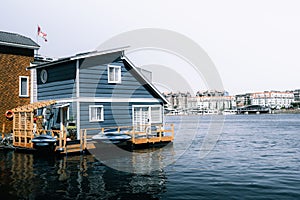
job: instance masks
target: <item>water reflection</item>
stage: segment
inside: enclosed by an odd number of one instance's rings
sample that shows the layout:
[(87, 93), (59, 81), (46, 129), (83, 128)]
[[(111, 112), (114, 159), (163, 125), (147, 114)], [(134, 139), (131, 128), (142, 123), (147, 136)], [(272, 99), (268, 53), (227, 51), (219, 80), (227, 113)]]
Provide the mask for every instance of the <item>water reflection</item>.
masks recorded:
[(133, 199), (137, 198), (150, 199), (156, 199), (156, 196), (166, 191), (165, 186), (166, 176), (162, 168), (155, 171), (146, 168), (152, 160), (150, 151), (141, 153), (144, 157), (135, 157), (127, 161), (131, 166), (137, 166), (144, 162), (142, 166), (145, 170), (151, 172), (145, 175), (123, 172), (106, 166), (101, 162), (97, 160), (91, 155), (78, 155), (59, 157), (52, 155), (43, 156), (34, 154), (21, 153), (10, 151), (1, 151), (0, 154), (0, 191), (1, 195), (7, 199), (86, 199)]
[(165, 146), (145, 148), (132, 150), (124, 149), (112, 144), (95, 143), (95, 149), (88, 150), (99, 160), (107, 166), (114, 169), (125, 172), (130, 173), (146, 174), (150, 174), (154, 171), (159, 171), (165, 167), (175, 162), (176, 158), (176, 153), (174, 150), (172, 143), (166, 144)]

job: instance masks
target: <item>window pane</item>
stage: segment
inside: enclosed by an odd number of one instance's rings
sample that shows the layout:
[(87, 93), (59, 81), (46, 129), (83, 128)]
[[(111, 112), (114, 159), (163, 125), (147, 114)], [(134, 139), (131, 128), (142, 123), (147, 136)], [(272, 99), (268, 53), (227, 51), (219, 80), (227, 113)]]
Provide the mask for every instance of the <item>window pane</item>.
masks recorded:
[(28, 95), (27, 92), (28, 88), (27, 87), (27, 78), (21, 78), (21, 95), (23, 96), (27, 96)]
[(121, 67), (119, 66), (108, 66), (108, 82), (111, 83), (120, 83), (121, 81)]
[(113, 67), (109, 67), (109, 81), (114, 81), (114, 68)]
[(115, 68), (115, 81), (118, 82), (119, 82), (119, 77), (120, 69), (119, 68)]
[(90, 108), (90, 120), (93, 121), (103, 121), (103, 107), (101, 106), (98, 107), (98, 106), (93, 107), (95, 106), (91, 107)]
[(101, 120), (101, 109), (102, 108), (98, 107), (94, 110), (96, 110), (96, 118), (97, 120)]
[(96, 114), (96, 110), (93, 108), (91, 108), (91, 120), (96, 120), (96, 116), (95, 118)]
[(152, 122), (161, 122), (161, 111), (160, 107), (151, 107), (151, 118)]

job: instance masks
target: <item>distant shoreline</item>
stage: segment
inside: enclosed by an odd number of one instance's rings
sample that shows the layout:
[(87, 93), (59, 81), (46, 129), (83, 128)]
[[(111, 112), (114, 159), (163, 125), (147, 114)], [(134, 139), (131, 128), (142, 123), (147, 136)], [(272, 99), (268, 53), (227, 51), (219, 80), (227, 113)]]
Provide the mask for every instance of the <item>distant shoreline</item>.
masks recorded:
[(274, 110), (274, 114), (300, 114), (300, 109), (282, 109), (280, 110)]
[[(279, 110), (272, 110), (272, 113), (264, 113), (267, 114), (300, 114), (300, 109), (281, 109)], [(203, 114), (205, 115), (199, 114), (179, 114), (173, 115), (165, 114), (165, 116), (203, 116), (218, 115), (223, 115), (221, 114)], [(243, 114), (237, 114), (240, 115), (245, 115)]]

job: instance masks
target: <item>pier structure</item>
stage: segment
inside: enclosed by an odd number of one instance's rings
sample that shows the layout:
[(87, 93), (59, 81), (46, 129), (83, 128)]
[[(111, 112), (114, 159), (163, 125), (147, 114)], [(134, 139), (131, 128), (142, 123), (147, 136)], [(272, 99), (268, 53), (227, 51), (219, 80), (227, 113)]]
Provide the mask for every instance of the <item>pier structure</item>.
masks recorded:
[(237, 114), (257, 114), (270, 113), (270, 109), (259, 105), (248, 105), (250, 106), (245, 106), (237, 109)]

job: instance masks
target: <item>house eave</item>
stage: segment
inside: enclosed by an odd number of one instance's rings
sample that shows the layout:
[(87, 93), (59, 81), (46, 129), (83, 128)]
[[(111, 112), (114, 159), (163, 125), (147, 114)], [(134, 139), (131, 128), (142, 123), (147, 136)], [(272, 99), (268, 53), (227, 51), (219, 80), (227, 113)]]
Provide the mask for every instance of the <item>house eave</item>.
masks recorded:
[(122, 59), (130, 65), (136, 74), (141, 77), (146, 84), (150, 86), (150, 87), (154, 92), (155, 93), (158, 95), (165, 104), (170, 104), (169, 102), (156, 87), (150, 82), (146, 79), (142, 73), (138, 71), (132, 62), (124, 55), (123, 55)]
[(0, 41), (0, 45), (7, 46), (22, 48), (31, 49), (36, 50), (40, 48), (40, 46), (25, 45), (21, 44), (12, 43), (4, 42)]
[(71, 60), (68, 58), (63, 58), (65, 59), (61, 59), (50, 62), (43, 64), (38, 65), (34, 65), (27, 67), (27, 70), (34, 69), (35, 69), (51, 66), (57, 64), (65, 63), (66, 62), (67, 62)]
[[(78, 54), (74, 56), (64, 58), (53, 61), (48, 63), (32, 66), (31, 66), (26, 69), (34, 69), (46, 67), (54, 65), (59, 64), (66, 62), (73, 61), (81, 59), (83, 59), (98, 56), (110, 53), (122, 52), (130, 46), (126, 46), (124, 47), (123, 47), (111, 49), (100, 51), (95, 51), (82, 54)], [(123, 56), (123, 53), (122, 54)]]
[(96, 51), (92, 52), (82, 55), (75, 55), (75, 56), (70, 58), (70, 60), (75, 60), (87, 58), (97, 56), (106, 54), (110, 53), (121, 52), (121, 51), (123, 52), (128, 48), (130, 47), (128, 46), (123, 47), (110, 49), (109, 49), (101, 51)]

